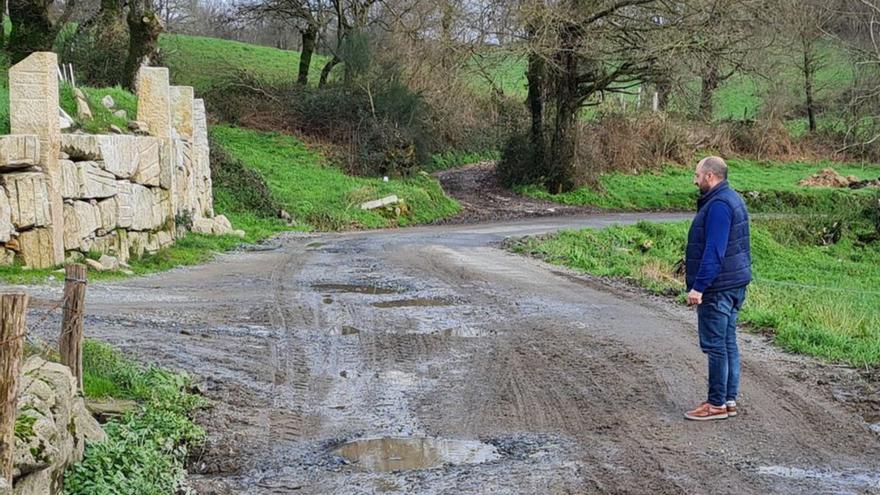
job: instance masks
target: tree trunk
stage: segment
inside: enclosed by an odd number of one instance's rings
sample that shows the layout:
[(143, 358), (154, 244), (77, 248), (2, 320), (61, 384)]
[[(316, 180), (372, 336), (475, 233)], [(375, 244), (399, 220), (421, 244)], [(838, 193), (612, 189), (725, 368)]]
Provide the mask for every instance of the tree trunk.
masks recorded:
[(553, 85), (555, 102), (552, 137), (550, 148), (546, 185), (549, 191), (557, 194), (572, 190), (576, 185), (576, 161), (578, 136), (577, 127), (577, 111), (580, 104), (578, 62), (578, 58), (575, 52), (576, 26), (566, 26), (561, 33), (561, 47), (556, 56), (555, 67), (552, 73), (554, 77)]
[(137, 74), (142, 64), (147, 63), (154, 58), (157, 51), (159, 34), (162, 30), (161, 20), (153, 9), (150, 0), (134, 0), (130, 6), (128, 15), (129, 37), (129, 49), (125, 67), (126, 87), (134, 91)]
[(447, 0), (442, 4), (441, 11), (441, 48), (442, 52), (441, 61), (441, 66), (446, 69), (450, 68), (454, 61), (454, 55), (452, 47), (452, 30), (454, 10), (451, 0)]
[(658, 110), (662, 111), (666, 111), (668, 107), (669, 102), (669, 98), (672, 90), (672, 85), (668, 80), (663, 79), (656, 83), (656, 90), (658, 94)]
[(806, 102), (806, 110), (808, 119), (809, 131), (816, 132), (815, 107), (813, 88), (813, 82), (815, 70), (815, 66), (812, 54), (812, 47), (808, 44), (804, 42), (803, 51), (803, 67), (805, 96)]
[(12, 28), (8, 46), (11, 59), (11, 64), (15, 64), (22, 60), (32, 53), (38, 51), (51, 51), (55, 35), (52, 22), (49, 17), (49, 4), (41, 0), (9, 0), (9, 12)]
[(718, 87), (720, 82), (718, 68), (714, 62), (711, 61), (707, 63), (702, 75), (701, 91), (699, 105), (699, 117), (706, 122), (711, 121), (713, 114), (713, 98), (714, 92)]
[(125, 65), (120, 66), (119, 61), (127, 57), (130, 41), (123, 0), (101, 0), (100, 9), (94, 23), (88, 26), (80, 40), (88, 44), (84, 47), (77, 51), (87, 50), (88, 54), (82, 53), (74, 59), (81, 65), (82, 79), (90, 84), (102, 87), (126, 84), (126, 76)]
[(301, 31), (302, 41), (301, 53), (299, 65), (297, 83), (304, 86), (308, 84), (308, 78), (312, 56), (314, 52), (317, 36), (317, 28), (310, 23), (305, 30)]
[[(531, 117), (530, 140), (532, 170), (541, 171), (545, 165), (546, 153), (546, 139), (544, 129), (544, 111), (546, 80), (546, 65), (539, 55), (533, 53), (529, 55), (527, 73), (528, 89), (527, 102)], [(534, 177), (528, 179), (537, 179), (543, 173), (534, 173)]]
[(327, 62), (322, 69), (319, 81), (319, 87), (323, 87), (326, 83), (332, 70), (341, 60), (338, 56), (334, 55), (332, 59)]
[(0, 48), (5, 47), (6, 40), (5, 35), (6, 37), (5, 28), (5, 14), (7, 6), (7, 2), (3, 1), (0, 5), (0, 22)]

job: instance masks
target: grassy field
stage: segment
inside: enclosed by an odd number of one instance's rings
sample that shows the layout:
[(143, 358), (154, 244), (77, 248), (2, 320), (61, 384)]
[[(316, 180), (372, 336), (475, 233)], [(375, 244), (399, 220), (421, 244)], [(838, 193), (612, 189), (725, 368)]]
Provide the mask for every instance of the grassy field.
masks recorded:
[[(407, 179), (384, 182), (380, 179), (352, 177), (328, 163), (324, 157), (308, 148), (300, 141), (290, 136), (276, 133), (265, 133), (224, 125), (212, 127), (212, 137), (234, 157), (240, 160), (249, 168), (257, 171), (263, 177), (275, 200), (299, 222), (309, 229), (330, 230), (357, 228), (375, 228), (425, 223), (458, 213), (459, 207), (455, 201), (445, 196), (437, 181), (423, 174)], [(394, 194), (405, 201), (409, 212), (396, 218), (392, 215), (359, 209), (360, 203)], [(221, 194), (218, 198), (218, 206), (234, 211), (234, 205)]]
[[(774, 82), (754, 74), (737, 74), (722, 83), (714, 95), (714, 119), (733, 119), (754, 118), (766, 97), (771, 95), (792, 102), (801, 102), (803, 98), (803, 77), (796, 67), (791, 56), (777, 54), (768, 56), (779, 62)], [(487, 90), (493, 86), (509, 94), (525, 99), (527, 92), (527, 80), (525, 74), (527, 63), (525, 57), (504, 53), (490, 53), (484, 55), (474, 62), (474, 87), (479, 90)], [(852, 79), (852, 69), (842, 49), (829, 43), (823, 46), (820, 51), (823, 63), (816, 74), (814, 84), (816, 101), (820, 103), (848, 85)], [(684, 86), (687, 93), (671, 100), (671, 110), (685, 110), (694, 105), (699, 95), (700, 81), (695, 77)], [(806, 118), (798, 118), (788, 122), (790, 130), (796, 134), (802, 133), (806, 127)], [(628, 108), (632, 109), (639, 98), (635, 95), (624, 95), (623, 99), (627, 102)], [(642, 95), (642, 105), (650, 105), (651, 94)], [(583, 114), (588, 118), (596, 112), (595, 108), (586, 108)], [(819, 116), (819, 125), (826, 122)]]
[[(160, 38), (161, 63), (169, 68), (173, 84), (194, 86), (197, 94), (207, 92), (218, 82), (241, 71), (251, 74), (268, 82), (293, 81), (297, 78), (300, 56), (300, 52), (212, 38), (172, 34), (163, 34)], [(309, 77), (311, 83), (317, 83), (323, 66), (329, 58), (316, 54), (312, 58)]]
[[(814, 163), (794, 162), (787, 163), (758, 161), (743, 159), (728, 159), (730, 183), (738, 191), (742, 192), (752, 210), (765, 212), (828, 209), (856, 199), (877, 196), (877, 189), (847, 190), (798, 186), (798, 182), (824, 168), (831, 167), (843, 175), (854, 175), (862, 179), (873, 179), (880, 176), (880, 164), (843, 164), (827, 162)], [(583, 187), (571, 192), (554, 195), (534, 186), (522, 187), (520, 192), (533, 197), (574, 205), (593, 205), (605, 208), (632, 210), (686, 210), (694, 207), (699, 192), (693, 184), (693, 169), (689, 167), (668, 166), (657, 172), (645, 172), (639, 175), (616, 173), (600, 176), (598, 189)]]
[[(741, 318), (751, 329), (770, 332), (778, 345), (788, 350), (856, 365), (877, 365), (880, 361), (880, 247), (877, 243), (862, 245), (849, 233), (836, 243), (826, 246), (804, 240), (812, 238), (809, 226), (786, 220), (753, 221), (752, 242), (755, 280), (750, 287)], [(682, 302), (683, 279), (675, 270), (683, 255), (689, 222), (663, 224), (640, 223), (633, 226), (617, 226), (601, 230), (566, 231), (551, 237), (524, 239), (513, 245), (514, 251), (538, 255), (552, 263), (569, 266), (595, 275), (627, 279), (654, 292), (678, 296)]]

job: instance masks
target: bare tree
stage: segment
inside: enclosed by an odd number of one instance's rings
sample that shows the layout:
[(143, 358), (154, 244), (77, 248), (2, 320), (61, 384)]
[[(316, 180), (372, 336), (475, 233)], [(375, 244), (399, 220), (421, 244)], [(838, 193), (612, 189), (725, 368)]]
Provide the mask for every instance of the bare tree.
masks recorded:
[(527, 103), (531, 114), (529, 145), (532, 178), (538, 178), (554, 193), (573, 189), (576, 185), (576, 161), (578, 141), (578, 120), (582, 107), (598, 104), (608, 93), (627, 92), (641, 83), (643, 78), (650, 73), (657, 60), (670, 55), (684, 46), (684, 41), (668, 35), (684, 25), (686, 13), (679, 3), (650, 0), (569, 0), (557, 3), (533, 0), (522, 8), (528, 55), (527, 79), (528, 89)]
[(255, 19), (269, 19), (280, 20), (293, 26), (298, 30), (301, 36), (301, 53), (297, 79), (297, 83), (303, 85), (307, 84), (312, 57), (315, 50), (319, 32), (326, 22), (326, 13), (329, 5), (323, 0), (261, 0), (255, 3), (244, 4), (237, 7), (237, 13)]
[(692, 21), (700, 27), (691, 32), (688, 55), (684, 60), (700, 78), (700, 90), (697, 115), (702, 119), (707, 121), (712, 119), (714, 111), (714, 93), (724, 82), (739, 73), (754, 71), (755, 66), (760, 57), (773, 42), (773, 34), (771, 30), (767, 30), (769, 6), (768, 2), (761, 0), (696, 0), (688, 3), (687, 7), (692, 14)]
[(840, 0), (832, 6), (835, 16), (832, 20), (833, 33), (826, 30), (826, 34), (835, 38), (847, 49), (853, 62), (854, 78), (844, 107), (843, 118), (846, 128), (841, 152), (858, 152), (864, 158), (872, 160), (880, 160), (880, 0)]
[(137, 73), (142, 65), (148, 65), (157, 53), (159, 36), (163, 30), (163, 26), (152, 0), (130, 0), (127, 18), (129, 30), (129, 48), (128, 55), (125, 65), (126, 87), (134, 89)]
[(803, 86), (804, 108), (808, 122), (809, 132), (815, 132), (817, 127), (816, 121), (817, 109), (816, 95), (817, 91), (816, 80), (816, 73), (827, 65), (827, 53), (823, 51), (822, 41), (827, 39), (826, 31), (835, 16), (834, 11), (822, 3), (809, 0), (780, 0), (778, 11), (781, 16), (781, 25), (790, 36), (790, 41), (789, 45), (793, 63), (803, 77)]

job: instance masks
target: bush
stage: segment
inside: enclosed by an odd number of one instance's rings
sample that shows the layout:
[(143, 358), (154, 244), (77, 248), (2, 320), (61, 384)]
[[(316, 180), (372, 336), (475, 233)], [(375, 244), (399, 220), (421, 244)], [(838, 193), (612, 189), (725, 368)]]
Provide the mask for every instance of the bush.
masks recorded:
[(534, 151), (531, 144), (529, 135), (524, 133), (515, 133), (509, 137), (502, 151), (500, 160), (497, 166), (497, 171), (500, 182), (507, 187), (519, 185), (541, 184), (543, 180), (534, 164)]
[(687, 133), (684, 127), (674, 120), (662, 114), (623, 115), (618, 113), (603, 113), (593, 121), (581, 124), (579, 131), (580, 141), (578, 145), (579, 177), (581, 183), (594, 180), (597, 174), (613, 171), (636, 172), (644, 170), (656, 169), (668, 162), (684, 162), (692, 151), (688, 146)]
[(107, 495), (125, 493), (148, 495), (163, 495), (176, 492), (185, 473), (184, 465), (189, 445), (200, 443), (205, 432), (188, 418), (188, 412), (201, 405), (201, 399), (186, 392), (188, 379), (184, 376), (152, 367), (145, 369), (126, 359), (106, 344), (87, 339), (83, 349), (84, 387), (87, 396), (107, 396), (137, 400), (143, 404), (140, 410), (128, 413), (120, 420), (111, 421), (104, 427), (109, 439), (102, 444), (88, 444), (82, 461), (68, 469), (65, 475), (65, 494)]
[(229, 213), (245, 213), (252, 214), (260, 218), (276, 218), (282, 208), (273, 197), (272, 193), (262, 176), (256, 171), (247, 167), (239, 160), (233, 158), (211, 134), (210, 139), (210, 162), (213, 187), (226, 192), (232, 197), (221, 204), (216, 205), (223, 211)]
[(452, 151), (476, 153), (498, 150), (511, 129), (525, 121), (525, 110), (521, 102), (498, 96), (478, 96), (452, 72), (442, 81), (429, 77), (416, 80), (403, 68), (399, 58), (385, 53), (378, 55), (370, 52), (372, 40), (364, 36), (355, 36), (342, 54), (349, 59), (345, 77), (318, 88), (287, 83), (270, 82), (246, 72), (233, 73), (226, 79), (215, 83), (205, 97), (221, 120), (258, 130), (291, 132), (334, 145), (333, 155), (353, 174), (367, 176), (407, 176), (417, 169), (430, 168), (432, 154)]
[(76, 84), (97, 87), (115, 86), (123, 83), (125, 79), (125, 61), (128, 54), (129, 44), (128, 27), (123, 14), (121, 18), (104, 21), (98, 17), (79, 26), (70, 25), (60, 33), (55, 43), (61, 63), (73, 63), (78, 79)]

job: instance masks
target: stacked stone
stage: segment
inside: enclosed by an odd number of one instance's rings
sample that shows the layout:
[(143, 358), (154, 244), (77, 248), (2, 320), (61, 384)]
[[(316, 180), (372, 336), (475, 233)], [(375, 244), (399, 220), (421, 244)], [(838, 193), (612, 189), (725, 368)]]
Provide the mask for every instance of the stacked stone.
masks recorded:
[(203, 100), (194, 98), (193, 88), (184, 86), (170, 86), (171, 98), (172, 122), (174, 131), (172, 139), (177, 164), (174, 196), (177, 200), (175, 214), (187, 214), (194, 220), (213, 217), (212, 190), (206, 115)]
[(143, 136), (67, 134), (61, 137), (62, 158), (61, 162), (62, 180), (61, 194), (64, 200), (64, 246), (68, 256), (74, 251), (81, 253), (96, 251), (110, 255), (125, 263), (131, 256), (138, 257), (165, 247), (172, 243), (173, 219), (171, 200), (173, 161), (170, 147), (161, 138)]
[[(0, 135), (0, 246), (0, 264), (10, 264), (17, 252), (27, 252), (28, 256), (25, 262), (40, 263), (43, 256), (51, 258), (51, 235), (49, 228), (52, 224), (49, 199), (50, 195), (48, 177), (40, 165), (40, 143), (36, 135)], [(44, 260), (51, 264), (52, 259)]]
[(122, 261), (159, 250), (173, 244), (178, 222), (200, 233), (245, 235), (242, 231), (234, 231), (225, 216), (214, 216), (206, 116), (204, 102), (195, 98), (192, 87), (170, 86), (167, 68), (142, 67), (138, 76), (138, 130), (149, 129), (151, 135), (107, 135), (61, 134), (58, 119), (57, 57), (52, 53), (37, 52), (10, 69), (10, 110), (13, 135), (0, 136), (0, 264), (11, 264), (16, 257), (27, 266), (42, 268), (60, 264), (65, 258), (97, 251)]

